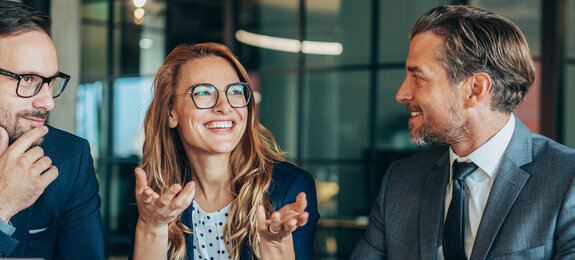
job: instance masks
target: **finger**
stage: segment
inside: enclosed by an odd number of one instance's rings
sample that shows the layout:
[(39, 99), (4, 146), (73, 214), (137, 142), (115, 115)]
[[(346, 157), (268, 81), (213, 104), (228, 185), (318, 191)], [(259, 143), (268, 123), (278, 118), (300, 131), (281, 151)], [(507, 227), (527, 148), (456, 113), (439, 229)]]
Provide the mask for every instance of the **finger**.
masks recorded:
[(6, 130), (2, 127), (0, 127), (0, 155), (8, 148), (9, 140), (9, 136)]
[(277, 211), (273, 213), (270, 218), (270, 226), (269, 228), (271, 233), (276, 233), (276, 234), (282, 231), (283, 230), (281, 220), (281, 213), (278, 211)]
[(265, 210), (263, 206), (261, 205), (259, 205), (257, 209), (256, 215), (257, 227), (258, 230), (260, 234), (261, 234), (267, 231), (268, 227), (266, 220)]
[(296, 202), (294, 204), (294, 210), (298, 211), (299, 212), (303, 212), (307, 206), (307, 202), (306, 195), (304, 192), (300, 192), (296, 198)]
[(43, 157), (37, 160), (32, 166), (31, 171), (32, 173), (36, 173), (38, 175), (42, 174), (48, 169), (52, 166), (52, 161), (49, 157), (45, 156), (43, 156)]
[(25, 161), (31, 164), (33, 164), (44, 156), (44, 152), (42, 148), (37, 146), (30, 149), (23, 154), (23, 157)]
[(13, 152), (20, 154), (24, 153), (32, 144), (40, 138), (47, 134), (48, 130), (49, 129), (45, 126), (41, 126), (43, 127), (37, 127), (27, 131), (22, 134), (21, 137), (16, 140), (8, 149), (12, 149)]
[(49, 169), (44, 172), (40, 177), (42, 184), (44, 188), (46, 187), (52, 182), (56, 179), (59, 174), (57, 167), (53, 166), (50, 166)]
[(147, 177), (145, 172), (142, 168), (138, 167), (136, 167), (134, 171), (135, 171), (136, 186), (135, 191), (136, 195), (140, 194), (148, 187), (147, 182)]
[(301, 214), (297, 217), (297, 226), (300, 227), (304, 226), (306, 225), (309, 218), (309, 213), (307, 212), (305, 212)]
[(163, 207), (170, 204), (172, 200), (176, 195), (176, 194), (182, 190), (182, 189), (181, 185), (177, 184), (174, 184), (168, 188), (159, 198), (156, 202), (158, 206)]
[(284, 230), (289, 233), (293, 232), (296, 228), (297, 230), (297, 219), (290, 219), (282, 225)]
[(282, 217), (284, 220), (293, 218), (294, 217), (299, 214), (300, 214), (305, 211), (305, 209), (307, 206), (307, 202), (306, 195), (304, 192), (300, 192), (297, 196), (295, 202), (286, 205), (282, 207), (279, 211), (282, 212)]
[[(148, 204), (152, 202), (155, 198), (157, 194), (151, 188), (147, 187), (142, 192), (140, 197), (142, 202)], [(138, 198), (138, 196), (135, 197)]]
[[(195, 196), (195, 185), (196, 185), (194, 181), (189, 181), (191, 182), (188, 182), (184, 188), (184, 189), (188, 189), (191, 190), (191, 191), (188, 196), (187, 201), (188, 206), (193, 200)], [(188, 192), (187, 190), (186, 193)]]
[(173, 209), (180, 209), (182, 210), (188, 207), (191, 203), (193, 199), (195, 192), (195, 182), (192, 181), (187, 184), (186, 185), (176, 197), (172, 200), (171, 204)]

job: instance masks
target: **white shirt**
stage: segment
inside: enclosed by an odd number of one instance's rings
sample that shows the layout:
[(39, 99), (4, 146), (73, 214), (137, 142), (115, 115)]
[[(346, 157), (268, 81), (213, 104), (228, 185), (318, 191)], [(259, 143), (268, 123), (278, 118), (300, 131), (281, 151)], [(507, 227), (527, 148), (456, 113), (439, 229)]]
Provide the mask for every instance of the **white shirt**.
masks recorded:
[[(465, 184), (467, 191), (468, 206), (465, 235), (465, 249), (467, 257), (470, 257), (481, 218), (491, 190), (494, 180), (497, 175), (502, 158), (514, 132), (515, 126), (515, 118), (512, 113), (510, 118), (503, 128), (494, 136), (481, 146), (466, 157), (458, 157), (450, 146), (449, 150), (450, 161), (450, 181), (452, 174), (452, 166), (454, 161), (463, 162), (474, 162), (479, 168), (465, 179)], [(444, 220), (447, 215), (452, 196), (452, 183), (451, 180), (447, 187), (445, 205)], [(444, 259), (442, 245), (438, 248), (438, 255), (440, 260)]]

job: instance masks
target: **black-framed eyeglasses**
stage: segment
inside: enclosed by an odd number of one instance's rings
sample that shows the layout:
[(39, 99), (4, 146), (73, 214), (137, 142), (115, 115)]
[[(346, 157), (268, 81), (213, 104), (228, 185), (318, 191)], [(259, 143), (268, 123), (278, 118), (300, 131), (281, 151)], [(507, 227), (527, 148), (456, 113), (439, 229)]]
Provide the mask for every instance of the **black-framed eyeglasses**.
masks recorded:
[(52, 92), (52, 97), (55, 98), (61, 95), (65, 88), (70, 78), (70, 76), (64, 73), (59, 72), (54, 76), (47, 78), (39, 75), (33, 74), (17, 74), (0, 68), (0, 74), (18, 80), (16, 88), (16, 92), (18, 96), (25, 98), (29, 98), (35, 96), (46, 83)]
[[(183, 93), (186, 94), (190, 94), (195, 106), (199, 109), (209, 109), (215, 107), (218, 101), (219, 95), (219, 91), (213, 84), (207, 83), (199, 83), (194, 85), (193, 84), (191, 91)], [(248, 105), (252, 96), (252, 92), (248, 83), (242, 82), (237, 82), (226, 85), (225, 92), (227, 100), (231, 107), (236, 108), (242, 108)]]

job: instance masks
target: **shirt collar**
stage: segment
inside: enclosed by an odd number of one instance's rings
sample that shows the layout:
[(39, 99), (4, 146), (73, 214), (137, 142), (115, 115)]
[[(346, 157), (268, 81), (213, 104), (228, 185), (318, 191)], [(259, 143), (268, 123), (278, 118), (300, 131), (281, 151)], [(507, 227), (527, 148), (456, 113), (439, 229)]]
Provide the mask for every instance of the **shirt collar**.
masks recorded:
[(492, 179), (494, 178), (504, 153), (512, 137), (515, 127), (515, 117), (512, 113), (509, 119), (502, 129), (499, 130), (498, 133), (466, 157), (458, 157), (450, 146), (449, 150), (450, 160), (450, 164), (451, 166), (456, 159), (460, 162), (468, 162), (470, 161), (474, 163), (488, 175)]

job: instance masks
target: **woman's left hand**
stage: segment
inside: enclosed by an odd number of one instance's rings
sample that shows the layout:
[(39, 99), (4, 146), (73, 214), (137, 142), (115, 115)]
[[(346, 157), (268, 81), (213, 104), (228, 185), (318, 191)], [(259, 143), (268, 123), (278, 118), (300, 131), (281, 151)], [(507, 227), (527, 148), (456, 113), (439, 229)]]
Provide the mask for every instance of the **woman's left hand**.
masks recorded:
[(278, 211), (272, 213), (269, 219), (266, 218), (264, 207), (260, 205), (257, 212), (258, 232), (261, 238), (260, 244), (267, 242), (267, 243), (276, 244), (284, 241), (289, 237), (289, 244), (293, 246), (291, 237), (291, 233), (299, 227), (303, 226), (306, 224), (309, 217), (309, 213), (304, 211), (307, 205), (306, 194), (302, 192), (298, 194), (295, 202), (284, 206)]

